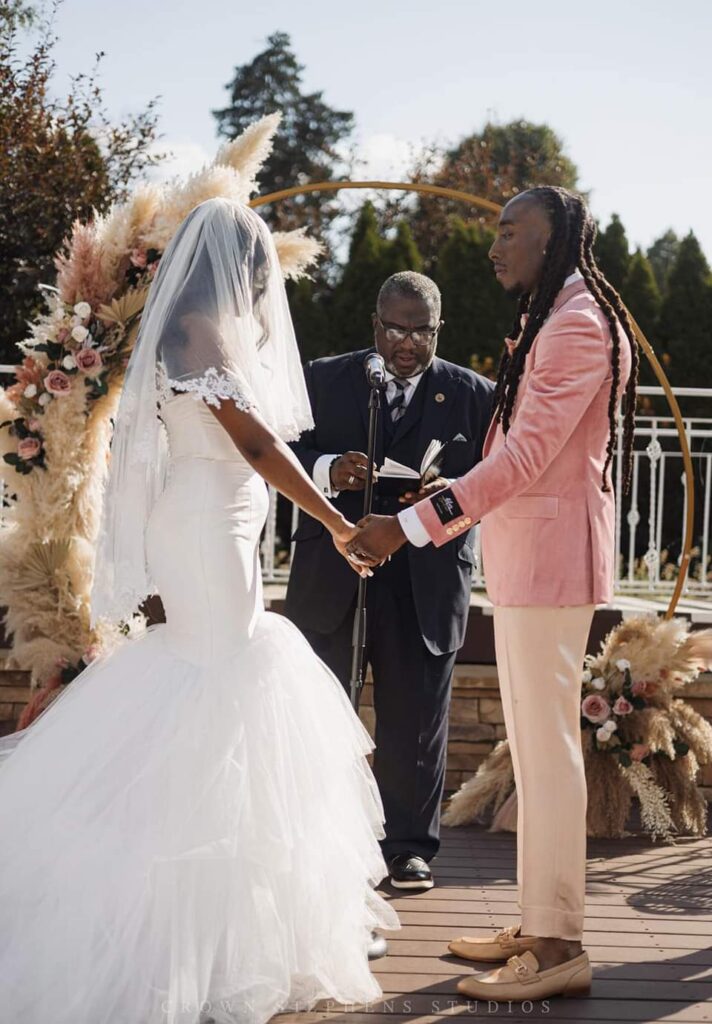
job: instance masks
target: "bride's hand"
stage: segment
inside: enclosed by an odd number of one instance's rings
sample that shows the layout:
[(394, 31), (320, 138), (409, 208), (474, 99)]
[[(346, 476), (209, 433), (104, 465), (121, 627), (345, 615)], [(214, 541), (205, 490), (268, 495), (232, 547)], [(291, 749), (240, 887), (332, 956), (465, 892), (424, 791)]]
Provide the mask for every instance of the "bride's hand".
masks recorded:
[(331, 531), (334, 544), (337, 550), (346, 560), (353, 570), (363, 577), (373, 576), (372, 570), (365, 565), (361, 564), (347, 553), (347, 545), (359, 532), (358, 527), (344, 519), (343, 524)]

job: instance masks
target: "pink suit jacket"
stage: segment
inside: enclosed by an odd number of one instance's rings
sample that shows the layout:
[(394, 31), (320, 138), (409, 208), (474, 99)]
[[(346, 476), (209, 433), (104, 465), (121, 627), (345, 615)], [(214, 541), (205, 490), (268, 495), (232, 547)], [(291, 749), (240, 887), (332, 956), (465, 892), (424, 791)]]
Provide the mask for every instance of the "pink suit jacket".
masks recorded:
[[(485, 441), (483, 461), (445, 491), (414, 507), (434, 545), (439, 546), (481, 519), (483, 558), (488, 596), (498, 606), (562, 606), (609, 602), (613, 594), (615, 507), (613, 492), (600, 490), (609, 434), (608, 406), (612, 377), (610, 328), (584, 281), (575, 281), (562, 290), (549, 317), (532, 344), (520, 382), (510, 429), (505, 438), (501, 425), (492, 423)], [(627, 337), (619, 327), (621, 393), (630, 372), (631, 360)]]

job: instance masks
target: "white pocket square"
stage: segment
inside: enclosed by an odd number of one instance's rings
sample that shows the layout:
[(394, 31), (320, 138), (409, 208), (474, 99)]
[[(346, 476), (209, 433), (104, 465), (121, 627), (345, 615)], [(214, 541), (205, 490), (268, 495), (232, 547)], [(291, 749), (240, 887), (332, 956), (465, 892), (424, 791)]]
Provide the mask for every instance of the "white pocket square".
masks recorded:
[(454, 442), (464, 442), (468, 440), (462, 433), (458, 433), (452, 440)]

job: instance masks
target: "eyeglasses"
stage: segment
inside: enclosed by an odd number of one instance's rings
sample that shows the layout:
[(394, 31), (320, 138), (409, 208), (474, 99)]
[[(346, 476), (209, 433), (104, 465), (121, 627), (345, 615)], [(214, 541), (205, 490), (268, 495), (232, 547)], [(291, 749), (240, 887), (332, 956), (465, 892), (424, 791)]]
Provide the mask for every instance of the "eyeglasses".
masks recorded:
[(406, 338), (410, 337), (415, 347), (420, 347), (424, 348), (429, 346), (438, 332), (444, 321), (441, 320), (435, 327), (421, 327), (410, 330), (400, 326), (385, 323), (377, 315), (377, 321), (383, 330), (387, 340), (392, 343), (403, 342)]

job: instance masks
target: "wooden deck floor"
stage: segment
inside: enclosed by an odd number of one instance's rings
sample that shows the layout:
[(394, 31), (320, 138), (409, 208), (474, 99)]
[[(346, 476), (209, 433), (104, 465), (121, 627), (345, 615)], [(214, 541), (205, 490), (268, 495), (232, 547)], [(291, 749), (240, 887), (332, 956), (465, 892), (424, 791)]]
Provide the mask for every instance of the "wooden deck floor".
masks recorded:
[(433, 864), (436, 886), (432, 891), (404, 896), (384, 887), (399, 913), (403, 930), (389, 935), (390, 955), (372, 965), (384, 992), (383, 1000), (363, 1008), (321, 1004), (315, 1013), (277, 1016), (279, 1024), (333, 1021), (345, 1024), (411, 1024), (455, 1016), (466, 1019), (533, 1020), (631, 1022), (673, 1021), (690, 1022), (712, 1021), (712, 839), (682, 839), (674, 846), (655, 845), (642, 838), (588, 841), (587, 912), (584, 941), (595, 970), (591, 997), (525, 1005), (464, 1002), (455, 991), (455, 981), (472, 968), (447, 954), (447, 939), (464, 934), (483, 935), (517, 921), (515, 837), (474, 827), (444, 831), (441, 853)]

